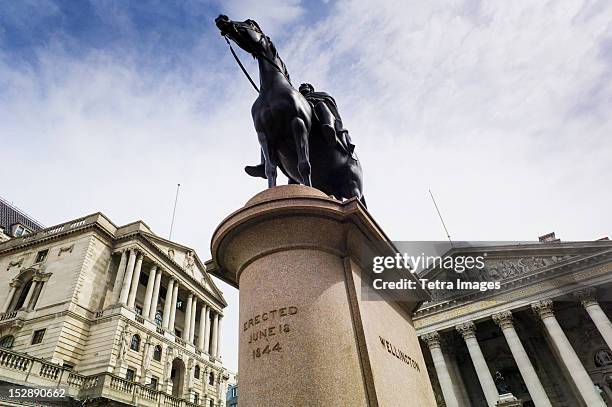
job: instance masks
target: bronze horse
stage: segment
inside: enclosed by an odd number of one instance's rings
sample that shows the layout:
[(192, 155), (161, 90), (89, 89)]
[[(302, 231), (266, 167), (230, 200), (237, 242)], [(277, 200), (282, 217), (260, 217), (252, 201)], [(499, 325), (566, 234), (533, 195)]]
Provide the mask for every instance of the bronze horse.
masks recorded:
[(260, 83), (260, 92), (251, 109), (254, 125), (265, 161), (265, 171), (269, 188), (276, 186), (277, 166), (289, 179), (289, 183), (301, 183), (318, 189), (337, 198), (357, 198), (365, 205), (365, 201), (362, 191), (362, 171), (359, 161), (345, 151), (329, 146), (322, 135), (320, 127), (314, 118), (311, 106), (303, 96), (291, 84), (289, 74), (272, 41), (262, 31), (255, 21), (234, 22), (225, 15), (221, 15), (214, 20), (222, 35), (231, 40), (258, 60)]

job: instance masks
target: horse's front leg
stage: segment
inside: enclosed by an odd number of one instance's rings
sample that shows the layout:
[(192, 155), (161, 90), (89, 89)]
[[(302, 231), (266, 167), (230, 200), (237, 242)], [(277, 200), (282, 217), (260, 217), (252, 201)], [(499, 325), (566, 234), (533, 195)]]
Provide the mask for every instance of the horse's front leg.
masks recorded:
[(297, 117), (292, 120), (292, 127), (293, 135), (296, 145), (298, 160), (298, 171), (305, 186), (312, 186), (311, 177), (311, 165), (309, 159), (309, 154), (308, 131), (304, 122), (301, 118)]
[(273, 154), (270, 149), (269, 143), (265, 133), (257, 131), (257, 133), (262, 152), (265, 159), (265, 173), (268, 180), (268, 188), (276, 187), (277, 167)]

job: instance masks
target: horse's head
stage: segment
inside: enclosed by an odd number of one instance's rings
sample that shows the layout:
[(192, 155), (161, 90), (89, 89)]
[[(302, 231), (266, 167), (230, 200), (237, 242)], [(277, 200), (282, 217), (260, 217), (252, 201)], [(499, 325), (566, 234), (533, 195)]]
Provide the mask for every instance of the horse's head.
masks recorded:
[(222, 35), (227, 37), (234, 41), (241, 48), (255, 56), (265, 50), (269, 45), (269, 40), (255, 21), (248, 19), (243, 22), (232, 21), (226, 15), (220, 15), (214, 20)]

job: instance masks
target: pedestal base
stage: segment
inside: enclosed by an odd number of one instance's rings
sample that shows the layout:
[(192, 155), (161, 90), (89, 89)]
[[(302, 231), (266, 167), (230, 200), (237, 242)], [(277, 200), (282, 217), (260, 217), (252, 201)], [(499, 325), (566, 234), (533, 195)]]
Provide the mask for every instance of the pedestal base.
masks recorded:
[(387, 242), (385, 255), (394, 254), (391, 244), (364, 208), (355, 200), (339, 202), (312, 188), (290, 185), (267, 190), (257, 195), (242, 208), (223, 221), (213, 236), (212, 249), (214, 263), (209, 271), (240, 288), (239, 368), (241, 404), (251, 407), (302, 406), (437, 406), (411, 318), (411, 311), (418, 305), (418, 301), (400, 304), (384, 300), (371, 291), (363, 298), (362, 280), (369, 278), (369, 256), (380, 247), (379, 242)]
[(500, 395), (500, 398), (496, 404), (496, 407), (522, 407), (523, 403), (510, 393), (508, 393)]

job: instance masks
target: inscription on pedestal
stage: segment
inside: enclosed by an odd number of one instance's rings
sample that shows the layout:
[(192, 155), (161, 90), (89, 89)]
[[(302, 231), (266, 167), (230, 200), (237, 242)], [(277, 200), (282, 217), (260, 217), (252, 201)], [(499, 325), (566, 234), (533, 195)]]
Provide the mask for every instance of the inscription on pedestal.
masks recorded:
[(282, 352), (283, 348), (282, 337), (292, 331), (291, 330), (292, 317), (298, 313), (298, 308), (294, 306), (290, 306), (271, 310), (254, 316), (243, 323), (243, 334), (248, 335), (248, 344), (252, 345), (251, 352), (253, 359), (257, 359), (275, 352)]
[(382, 345), (391, 354), (409, 366), (420, 372), (419, 364), (412, 358), (392, 344), (387, 340), (379, 336), (380, 342)]

